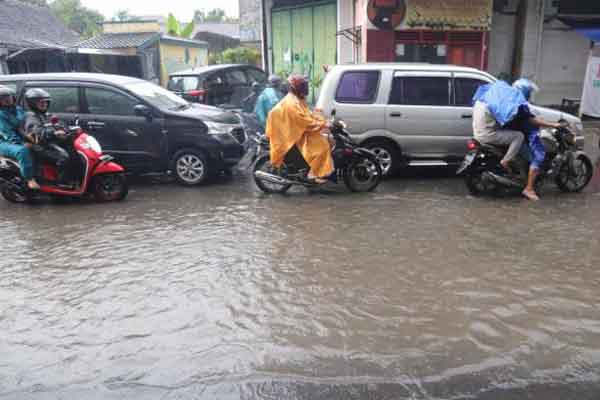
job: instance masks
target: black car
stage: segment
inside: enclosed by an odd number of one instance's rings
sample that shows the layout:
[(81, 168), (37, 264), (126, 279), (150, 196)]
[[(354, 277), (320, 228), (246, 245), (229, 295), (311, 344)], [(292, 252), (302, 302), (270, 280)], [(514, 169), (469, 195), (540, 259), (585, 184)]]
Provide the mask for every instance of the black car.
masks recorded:
[(267, 74), (259, 68), (249, 65), (214, 65), (170, 74), (170, 78), (166, 88), (188, 101), (232, 109), (241, 109), (245, 100), (252, 94), (252, 85), (257, 82), (262, 88), (267, 82)]
[(28, 88), (38, 87), (48, 91), (52, 97), (50, 113), (58, 116), (62, 121), (69, 122), (78, 118), (81, 126), (97, 139), (105, 152), (113, 156), (130, 172), (139, 174), (171, 171), (179, 182), (185, 185), (196, 185), (206, 182), (208, 178), (222, 171), (228, 171), (242, 158), (247, 137), (236, 114), (213, 107), (189, 103), (171, 92), (150, 82), (130, 77), (104, 74), (72, 73), (49, 73), (0, 76), (0, 85), (7, 85), (16, 88), (20, 104), (24, 104), (24, 93)]

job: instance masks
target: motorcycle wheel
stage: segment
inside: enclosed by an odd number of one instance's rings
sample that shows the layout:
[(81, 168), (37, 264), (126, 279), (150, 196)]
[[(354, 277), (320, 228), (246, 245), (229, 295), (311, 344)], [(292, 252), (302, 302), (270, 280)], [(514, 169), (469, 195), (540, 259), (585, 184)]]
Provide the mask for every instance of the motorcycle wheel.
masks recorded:
[(370, 160), (366, 158), (350, 163), (352, 164), (346, 168), (344, 175), (344, 182), (349, 189), (354, 192), (372, 192), (379, 184), (383, 175), (382, 169), (379, 163)]
[(581, 154), (574, 160), (575, 170), (572, 175), (569, 163), (565, 163), (560, 170), (556, 179), (556, 183), (560, 190), (564, 192), (574, 193), (582, 191), (589, 183), (593, 175), (593, 166), (591, 160), (585, 155)]
[[(290, 189), (292, 185), (281, 185), (265, 181), (256, 177), (253, 173), (254, 179), (256, 184), (259, 189), (265, 193), (274, 194), (284, 194)], [(273, 169), (269, 157), (264, 157), (256, 162), (253, 172), (261, 171), (268, 173), (272, 173)]]
[(121, 173), (116, 173), (114, 174), (104, 174), (96, 176), (93, 181), (91, 190), (95, 200), (99, 202), (120, 201), (126, 198), (129, 189), (127, 180), (125, 174)]
[(495, 185), (485, 182), (485, 181), (482, 175), (482, 171), (477, 171), (465, 174), (465, 183), (470, 193), (474, 196), (481, 196), (485, 194), (489, 194), (494, 191)]
[(20, 193), (12, 189), (7, 187), (3, 187), (0, 192), (3, 198), (11, 203), (20, 204), (30, 203), (30, 197), (25, 193)]

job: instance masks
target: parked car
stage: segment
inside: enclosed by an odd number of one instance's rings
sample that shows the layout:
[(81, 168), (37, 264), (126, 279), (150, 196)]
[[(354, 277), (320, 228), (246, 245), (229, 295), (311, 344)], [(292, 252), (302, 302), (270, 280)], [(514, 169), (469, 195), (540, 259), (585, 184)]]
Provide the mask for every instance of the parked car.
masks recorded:
[(188, 101), (232, 109), (240, 109), (244, 100), (252, 93), (252, 84), (256, 82), (263, 86), (267, 83), (267, 74), (259, 68), (249, 65), (213, 65), (171, 74), (166, 88)]
[(204, 183), (213, 175), (233, 167), (243, 156), (246, 137), (238, 115), (213, 107), (196, 104), (191, 104), (165, 89), (152, 83), (131, 77), (103, 74), (73, 73), (48, 73), (0, 76), (0, 84), (16, 88), (20, 104), (24, 104), (23, 94), (29, 88), (41, 86), (53, 96), (49, 111), (64, 121), (72, 121), (78, 118), (80, 122), (99, 142), (106, 153), (111, 155), (130, 172), (139, 174), (171, 171), (179, 182), (185, 185), (195, 185)]
[[(338, 116), (348, 123), (350, 132), (361, 145), (371, 149), (377, 154), (385, 174), (392, 174), (404, 166), (442, 166), (459, 164), (467, 151), (467, 142), (472, 136), (472, 113), (471, 100), (478, 86), (496, 81), (493, 76), (477, 69), (448, 65), (405, 63), (342, 65), (333, 67), (324, 80), (316, 107), (322, 109), (327, 116), (334, 108)], [(550, 121), (566, 120), (575, 128), (579, 148), (583, 146), (583, 127), (580, 118), (559, 111), (532, 105), (532, 111)]]

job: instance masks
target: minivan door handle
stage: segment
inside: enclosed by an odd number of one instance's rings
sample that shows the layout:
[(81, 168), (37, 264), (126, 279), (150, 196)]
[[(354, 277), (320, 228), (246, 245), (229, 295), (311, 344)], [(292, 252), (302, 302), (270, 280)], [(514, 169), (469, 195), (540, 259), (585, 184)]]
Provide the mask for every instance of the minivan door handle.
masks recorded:
[(461, 117), (463, 119), (470, 119), (472, 118), (472, 114), (470, 114), (464, 113), (466, 114), (462, 114)]
[(398, 112), (393, 112), (388, 115), (391, 117), (397, 118), (402, 117), (402, 113)]
[(101, 128), (105, 127), (105, 123), (104, 122), (92, 121), (88, 121), (87, 124), (88, 127), (93, 128)]

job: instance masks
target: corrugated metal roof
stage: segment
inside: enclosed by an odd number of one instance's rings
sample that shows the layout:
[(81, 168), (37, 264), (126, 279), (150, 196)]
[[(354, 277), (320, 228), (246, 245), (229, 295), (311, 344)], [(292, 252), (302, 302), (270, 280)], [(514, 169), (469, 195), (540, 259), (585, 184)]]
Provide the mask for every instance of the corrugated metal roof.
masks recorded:
[(78, 35), (71, 31), (57, 18), (52, 14), (49, 8), (36, 6), (13, 0), (2, 0), (0, 3), (0, 47), (7, 47), (14, 50), (22, 48), (51, 47), (67, 47), (77, 42), (79, 39)]
[(441, 29), (446, 28), (489, 29), (491, 25), (492, 11), (492, 0), (412, 0), (407, 8), (406, 24), (411, 27), (437, 27)]
[(103, 49), (130, 48), (136, 48), (160, 37), (160, 33), (151, 32), (149, 33), (126, 33), (104, 34), (98, 35), (93, 37), (78, 44), (76, 47), (80, 48)]

